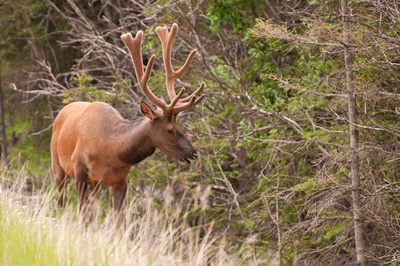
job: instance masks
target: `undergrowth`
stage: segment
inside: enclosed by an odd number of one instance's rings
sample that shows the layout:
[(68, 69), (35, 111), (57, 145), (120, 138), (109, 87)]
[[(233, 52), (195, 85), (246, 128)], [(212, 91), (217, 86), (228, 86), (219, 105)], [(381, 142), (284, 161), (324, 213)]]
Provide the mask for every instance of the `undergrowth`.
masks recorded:
[(103, 206), (97, 200), (92, 207), (90, 218), (77, 214), (76, 204), (71, 204), (61, 213), (56, 204), (56, 198), (58, 194), (54, 186), (48, 186), (34, 187), (23, 172), (14, 173), (11, 178), (9, 173), (2, 172), (0, 186), (0, 264), (5, 265), (235, 265), (252, 264), (248, 254), (239, 254), (241, 250), (248, 250), (249, 243), (244, 243), (240, 250), (230, 250), (222, 237), (213, 234), (213, 223), (192, 227), (182, 217), (182, 207), (178, 204), (167, 204), (162, 208), (156, 208), (151, 194), (143, 195), (130, 200), (121, 215), (122, 219), (117, 219), (115, 214), (111, 211), (104, 214)]

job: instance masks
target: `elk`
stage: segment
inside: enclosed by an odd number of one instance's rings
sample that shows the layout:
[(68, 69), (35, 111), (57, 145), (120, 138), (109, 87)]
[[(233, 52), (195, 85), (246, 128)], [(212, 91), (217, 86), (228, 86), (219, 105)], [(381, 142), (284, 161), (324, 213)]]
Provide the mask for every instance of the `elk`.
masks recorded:
[(140, 111), (145, 116), (137, 121), (126, 121), (118, 111), (108, 104), (101, 102), (78, 102), (70, 103), (61, 110), (54, 121), (51, 142), (52, 171), (59, 193), (58, 202), (61, 207), (65, 206), (65, 193), (67, 181), (70, 177), (75, 179), (79, 198), (79, 206), (81, 210), (86, 206), (89, 198), (94, 195), (100, 182), (112, 188), (114, 209), (120, 212), (127, 189), (127, 176), (131, 166), (138, 163), (153, 154), (157, 149), (174, 158), (182, 165), (188, 165), (199, 156), (175, 119), (179, 113), (201, 102), (205, 94), (199, 96), (204, 87), (204, 81), (190, 96), (180, 99), (185, 91), (183, 87), (177, 95), (174, 86), (176, 80), (186, 72), (197, 50), (192, 50), (184, 64), (178, 71), (174, 71), (171, 62), (171, 48), (178, 29), (177, 24), (173, 24), (170, 33), (166, 27), (157, 27), (156, 32), (161, 40), (166, 77), (166, 89), (171, 103), (166, 103), (152, 93), (148, 86), (148, 82), (155, 58), (155, 54), (151, 56), (144, 72), (141, 49), (143, 32), (139, 30), (134, 39), (130, 33), (123, 34), (121, 38), (130, 52), (139, 86), (147, 98), (158, 107), (155, 111), (149, 105), (142, 101), (140, 103)]

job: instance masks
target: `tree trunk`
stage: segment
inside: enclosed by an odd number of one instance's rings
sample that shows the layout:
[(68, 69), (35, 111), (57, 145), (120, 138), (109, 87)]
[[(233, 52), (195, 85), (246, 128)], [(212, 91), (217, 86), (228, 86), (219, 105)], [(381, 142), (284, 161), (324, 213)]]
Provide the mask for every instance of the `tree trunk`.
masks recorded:
[(358, 149), (358, 133), (357, 124), (356, 105), (355, 88), (353, 80), (353, 69), (352, 62), (353, 64), (352, 54), (349, 48), (350, 44), (350, 30), (349, 23), (347, 19), (350, 16), (348, 4), (348, 0), (341, 0), (341, 5), (343, 28), (344, 58), (346, 81), (348, 93), (348, 107), (349, 125), (351, 172), (353, 213), (355, 237), (355, 242), (357, 261), (359, 265), (366, 265), (366, 261), (364, 253), (365, 247), (362, 226), (362, 216), (360, 202), (360, 167)]
[[(7, 144), (5, 128), (4, 114), (3, 99), (3, 93), (2, 86), (1, 73), (0, 76), (0, 133), (2, 140), (2, 157), (1, 155), (2, 163), (4, 164), (7, 169), (8, 167), (8, 161)], [(1, 61), (0, 63), (1, 65)]]

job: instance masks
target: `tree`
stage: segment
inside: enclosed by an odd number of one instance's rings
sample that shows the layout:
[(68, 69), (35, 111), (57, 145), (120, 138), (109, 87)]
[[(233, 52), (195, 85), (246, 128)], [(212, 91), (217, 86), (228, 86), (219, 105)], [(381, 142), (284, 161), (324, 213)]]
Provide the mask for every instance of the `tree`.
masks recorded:
[[(1, 141), (2, 145), (2, 149), (1, 160), (3, 164), (4, 164), (7, 169), (8, 166), (8, 160), (7, 143), (6, 132), (5, 134), (6, 128), (4, 118), (4, 106), (3, 91), (1, 75), (1, 70), (0, 72), (0, 128), (0, 134), (2, 139)], [(0, 68), (2, 64), (2, 63), (1, 59), (0, 62)]]
[(353, 79), (354, 74), (353, 69), (353, 61), (352, 57), (354, 56), (350, 50), (351, 44), (350, 27), (348, 19), (350, 16), (348, 0), (341, 0), (341, 6), (343, 34), (344, 56), (344, 64), (346, 76), (346, 81), (348, 97), (348, 107), (350, 148), (351, 172), (352, 194), (353, 220), (355, 235), (355, 241), (357, 261), (360, 265), (366, 265), (366, 261), (364, 253), (365, 252), (365, 248), (363, 232), (362, 210), (360, 203), (360, 170), (358, 136), (357, 119), (356, 109), (357, 105), (356, 100), (356, 91)]

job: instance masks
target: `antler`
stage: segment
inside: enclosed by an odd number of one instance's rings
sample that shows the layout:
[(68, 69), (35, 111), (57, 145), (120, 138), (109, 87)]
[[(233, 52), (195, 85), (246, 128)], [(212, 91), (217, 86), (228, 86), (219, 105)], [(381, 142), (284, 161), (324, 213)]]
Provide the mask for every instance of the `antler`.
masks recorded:
[(176, 96), (174, 85), (176, 79), (183, 75), (188, 68), (197, 50), (193, 50), (189, 55), (184, 65), (177, 71), (173, 70), (171, 62), (171, 52), (172, 44), (177, 32), (178, 26), (174, 23), (169, 34), (167, 27), (157, 27), (156, 31), (162, 43), (163, 57), (166, 73), (166, 83), (167, 91), (171, 102), (169, 106), (152, 93), (147, 84), (154, 61), (156, 55), (152, 55), (149, 61), (145, 73), (143, 70), (143, 64), (141, 51), (141, 47), (143, 32), (139, 31), (134, 39), (130, 33), (121, 35), (121, 38), (129, 49), (134, 65), (139, 84), (143, 92), (149, 100), (162, 109), (165, 116), (171, 116), (189, 108), (199, 103), (204, 98), (204, 94), (196, 99), (196, 97), (200, 94), (204, 87), (204, 82), (202, 82), (199, 88), (189, 96), (183, 99), (180, 99), (185, 91), (184, 87)]
[[(193, 50), (189, 55), (185, 63), (178, 71), (174, 71), (172, 67), (171, 58), (171, 53), (172, 45), (178, 29), (178, 24), (174, 23), (169, 33), (167, 27), (157, 27), (156, 32), (160, 39), (162, 44), (163, 53), (163, 57), (166, 73), (166, 85), (168, 94), (170, 99), (175, 99), (176, 95), (174, 87), (174, 84), (177, 79), (184, 74), (190, 65), (193, 58), (197, 50)], [(184, 103), (189, 101), (193, 96), (197, 96), (204, 88), (204, 81), (201, 85), (193, 94), (186, 98), (179, 101), (180, 103)], [(199, 96), (201, 97), (196, 100), (201, 100), (203, 96)]]

